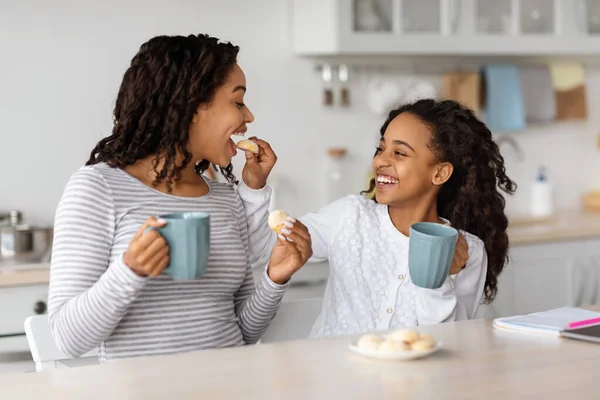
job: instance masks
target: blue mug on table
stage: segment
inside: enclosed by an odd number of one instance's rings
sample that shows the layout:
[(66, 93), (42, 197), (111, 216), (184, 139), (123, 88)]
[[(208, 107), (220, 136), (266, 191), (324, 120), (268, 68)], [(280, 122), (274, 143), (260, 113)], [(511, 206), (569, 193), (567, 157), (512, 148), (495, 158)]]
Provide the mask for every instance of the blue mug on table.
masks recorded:
[(410, 229), (409, 246), (409, 271), (412, 282), (417, 286), (430, 289), (436, 289), (442, 286), (447, 277), (453, 261), (458, 235), (458, 231), (451, 227), (437, 223), (421, 222), (412, 225)]
[(206, 271), (210, 253), (210, 214), (203, 212), (184, 212), (170, 214), (159, 216), (167, 222), (166, 226), (155, 228), (156, 227), (148, 228), (158, 231), (162, 237), (166, 240), (170, 250), (170, 262), (164, 272), (172, 276), (173, 280), (190, 280), (202, 278)]

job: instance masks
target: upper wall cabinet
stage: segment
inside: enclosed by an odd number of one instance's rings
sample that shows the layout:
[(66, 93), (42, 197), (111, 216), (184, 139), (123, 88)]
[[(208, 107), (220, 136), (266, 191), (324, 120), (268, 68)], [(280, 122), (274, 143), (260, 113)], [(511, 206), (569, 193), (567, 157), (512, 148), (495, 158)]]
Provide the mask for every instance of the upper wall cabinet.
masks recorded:
[(307, 56), (411, 55), (501, 56), (600, 56), (600, 0), (292, 0), (294, 47), (297, 54)]

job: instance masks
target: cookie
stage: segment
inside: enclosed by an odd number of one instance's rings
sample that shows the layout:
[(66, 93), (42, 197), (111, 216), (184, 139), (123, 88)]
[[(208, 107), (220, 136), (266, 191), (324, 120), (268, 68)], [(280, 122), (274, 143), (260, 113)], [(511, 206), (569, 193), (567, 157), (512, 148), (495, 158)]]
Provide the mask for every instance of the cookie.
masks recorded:
[(382, 342), (384, 342), (382, 338), (376, 335), (372, 334), (368, 334), (361, 337), (357, 344), (359, 348), (371, 350), (377, 350)]
[(259, 146), (253, 141), (248, 139), (238, 142), (236, 146), (239, 148), (239, 149), (250, 152), (254, 154), (259, 154)]
[(276, 211), (271, 212), (268, 219), (268, 224), (270, 228), (274, 231), (278, 233), (285, 225), (286, 217), (287, 219), (287, 214), (284, 212), (280, 210), (276, 210)]

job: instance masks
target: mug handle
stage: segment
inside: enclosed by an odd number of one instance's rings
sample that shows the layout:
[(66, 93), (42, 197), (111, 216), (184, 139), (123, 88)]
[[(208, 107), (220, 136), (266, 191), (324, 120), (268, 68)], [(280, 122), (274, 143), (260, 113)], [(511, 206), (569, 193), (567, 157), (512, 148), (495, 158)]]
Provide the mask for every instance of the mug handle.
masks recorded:
[[(157, 232), (159, 235), (164, 237), (161, 233), (160, 228), (152, 227), (148, 227), (144, 230), (144, 234), (148, 233), (148, 232), (153, 230)], [(162, 271), (168, 274), (170, 274), (171, 273), (170, 264)], [(166, 242), (166, 237), (165, 240)], [(167, 244), (168, 246), (168, 241)]]

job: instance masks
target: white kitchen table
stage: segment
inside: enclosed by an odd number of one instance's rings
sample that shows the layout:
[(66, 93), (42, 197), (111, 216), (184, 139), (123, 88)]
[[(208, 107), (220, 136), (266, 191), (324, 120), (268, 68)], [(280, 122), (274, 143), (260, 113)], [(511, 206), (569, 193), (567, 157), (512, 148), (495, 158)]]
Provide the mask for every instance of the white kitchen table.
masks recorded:
[(0, 377), (0, 399), (173, 399), (377, 399), (402, 399), (406, 398), (431, 399), (591, 399), (599, 397), (597, 383), (600, 378), (600, 345), (492, 329), (491, 320), (475, 320), (424, 327), (420, 331), (429, 333), (444, 343), (444, 348), (430, 357), (421, 360), (400, 362), (384, 362), (363, 358), (350, 352), (347, 347), (350, 338), (346, 337), (299, 341), (221, 350), (214, 350), (175, 355), (125, 360), (108, 364)]

